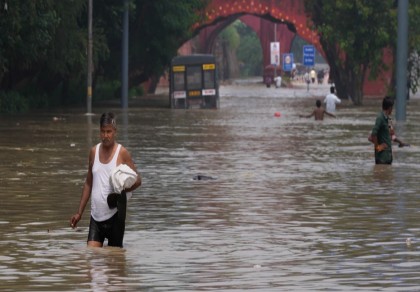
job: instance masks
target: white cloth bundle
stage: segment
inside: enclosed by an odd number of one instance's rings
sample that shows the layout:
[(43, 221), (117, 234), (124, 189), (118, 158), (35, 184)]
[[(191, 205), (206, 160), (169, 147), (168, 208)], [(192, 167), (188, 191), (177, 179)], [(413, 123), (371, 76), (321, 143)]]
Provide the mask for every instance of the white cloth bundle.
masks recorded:
[[(137, 173), (128, 166), (129, 165), (123, 164), (121, 164), (113, 170), (110, 177), (111, 183), (115, 193), (116, 193), (120, 194), (123, 190), (131, 187), (137, 180)], [(127, 193), (127, 197), (131, 197), (131, 193)]]

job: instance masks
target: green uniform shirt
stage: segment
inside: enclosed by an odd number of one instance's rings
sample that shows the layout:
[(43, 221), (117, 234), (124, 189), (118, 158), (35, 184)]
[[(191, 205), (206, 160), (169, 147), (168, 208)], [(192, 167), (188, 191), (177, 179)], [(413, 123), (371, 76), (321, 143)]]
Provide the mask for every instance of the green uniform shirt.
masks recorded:
[(376, 163), (388, 164), (392, 164), (392, 142), (389, 127), (389, 122), (388, 124), (389, 118), (383, 112), (379, 112), (376, 119), (375, 125), (372, 130), (372, 136), (377, 136), (378, 145), (384, 143), (388, 146), (386, 149), (380, 152), (375, 151), (375, 159)]

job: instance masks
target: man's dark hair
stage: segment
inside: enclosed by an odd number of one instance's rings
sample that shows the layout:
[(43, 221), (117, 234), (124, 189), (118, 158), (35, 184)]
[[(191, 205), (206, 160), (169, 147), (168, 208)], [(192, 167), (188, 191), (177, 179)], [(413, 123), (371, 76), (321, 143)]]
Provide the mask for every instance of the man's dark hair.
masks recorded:
[(385, 96), (382, 103), (382, 108), (383, 110), (387, 110), (393, 107), (394, 103), (394, 102), (393, 98), (389, 97), (390, 96)]
[(334, 93), (335, 92), (335, 88), (336, 87), (332, 86), (330, 88), (330, 93)]
[(318, 98), (318, 100), (316, 100), (316, 105), (318, 108), (321, 107), (321, 102)]
[(116, 128), (116, 124), (115, 117), (114, 113), (110, 112), (107, 112), (102, 114), (100, 120), (100, 127), (103, 127), (107, 125), (111, 125), (115, 128)]

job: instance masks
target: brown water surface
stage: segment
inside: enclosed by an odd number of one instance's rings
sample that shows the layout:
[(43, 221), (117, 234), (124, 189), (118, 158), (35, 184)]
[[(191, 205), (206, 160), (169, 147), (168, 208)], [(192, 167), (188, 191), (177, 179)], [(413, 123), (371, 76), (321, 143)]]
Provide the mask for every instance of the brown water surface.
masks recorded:
[[(380, 108), (380, 101), (367, 101), (364, 107), (353, 107), (347, 102), (337, 110), (338, 119), (327, 118), (322, 122), (297, 117), (299, 113), (309, 114), (315, 102), (314, 93), (300, 90), (268, 89), (260, 85), (234, 85), (221, 88), (221, 108), (217, 110), (174, 110), (163, 108), (97, 109), (94, 116), (86, 116), (81, 109), (0, 117), (0, 291), (317, 291), (418, 291), (420, 287), (420, 201), (419, 190), (420, 129), (419, 100), (411, 100), (407, 107), (407, 122), (397, 125), (398, 135), (413, 146), (406, 148), (394, 147), (394, 162), (392, 166), (374, 166), (373, 148), (366, 139)], [(129, 203), (124, 249), (86, 249), (89, 214), (87, 209), (76, 231), (68, 227), (69, 218), (77, 209), (87, 167), (87, 157), (90, 147), (99, 141), (98, 121), (100, 112), (113, 109), (118, 115), (118, 140), (129, 149), (143, 177), (143, 186), (135, 192)], [(216, 180), (192, 180), (198, 174), (210, 176)], [(275, 117), (274, 112), (281, 112), (281, 117)], [(320, 91), (328, 93), (328, 86)]]

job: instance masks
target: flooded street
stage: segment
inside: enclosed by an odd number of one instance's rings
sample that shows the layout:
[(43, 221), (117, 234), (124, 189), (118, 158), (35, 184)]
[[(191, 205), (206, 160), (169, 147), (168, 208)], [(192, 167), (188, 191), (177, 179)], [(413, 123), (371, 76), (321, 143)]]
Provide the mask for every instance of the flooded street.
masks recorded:
[[(321, 122), (299, 117), (299, 114), (310, 114), (315, 106), (316, 95), (325, 96), (330, 87), (280, 89), (268, 88), (261, 84), (233, 84), (220, 88), (220, 110), (173, 110), (165, 108), (131, 108), (124, 113), (118, 108), (94, 108), (95, 116), (85, 116), (83, 109), (0, 117), (0, 146), (1, 152), (0, 185), (0, 291), (303, 291), (420, 291), (420, 200), (419, 188), (420, 152), (420, 99), (411, 99), (407, 106), (407, 123), (397, 124), (397, 136), (413, 146), (401, 148), (394, 144), (394, 161), (392, 166), (374, 166), (373, 146), (366, 140), (381, 106), (381, 100), (366, 100), (363, 107), (354, 107), (347, 100), (338, 108), (337, 119), (327, 117)], [(117, 115), (118, 133), (117, 140), (130, 151), (143, 178), (143, 184), (129, 201), (124, 248), (90, 249), (86, 247), (90, 208), (86, 209), (78, 229), (69, 228), (69, 219), (77, 210), (87, 168), (88, 151), (99, 139), (99, 116), (104, 111), (114, 111)], [(212, 176), (213, 180), (193, 180), (196, 175)]]

